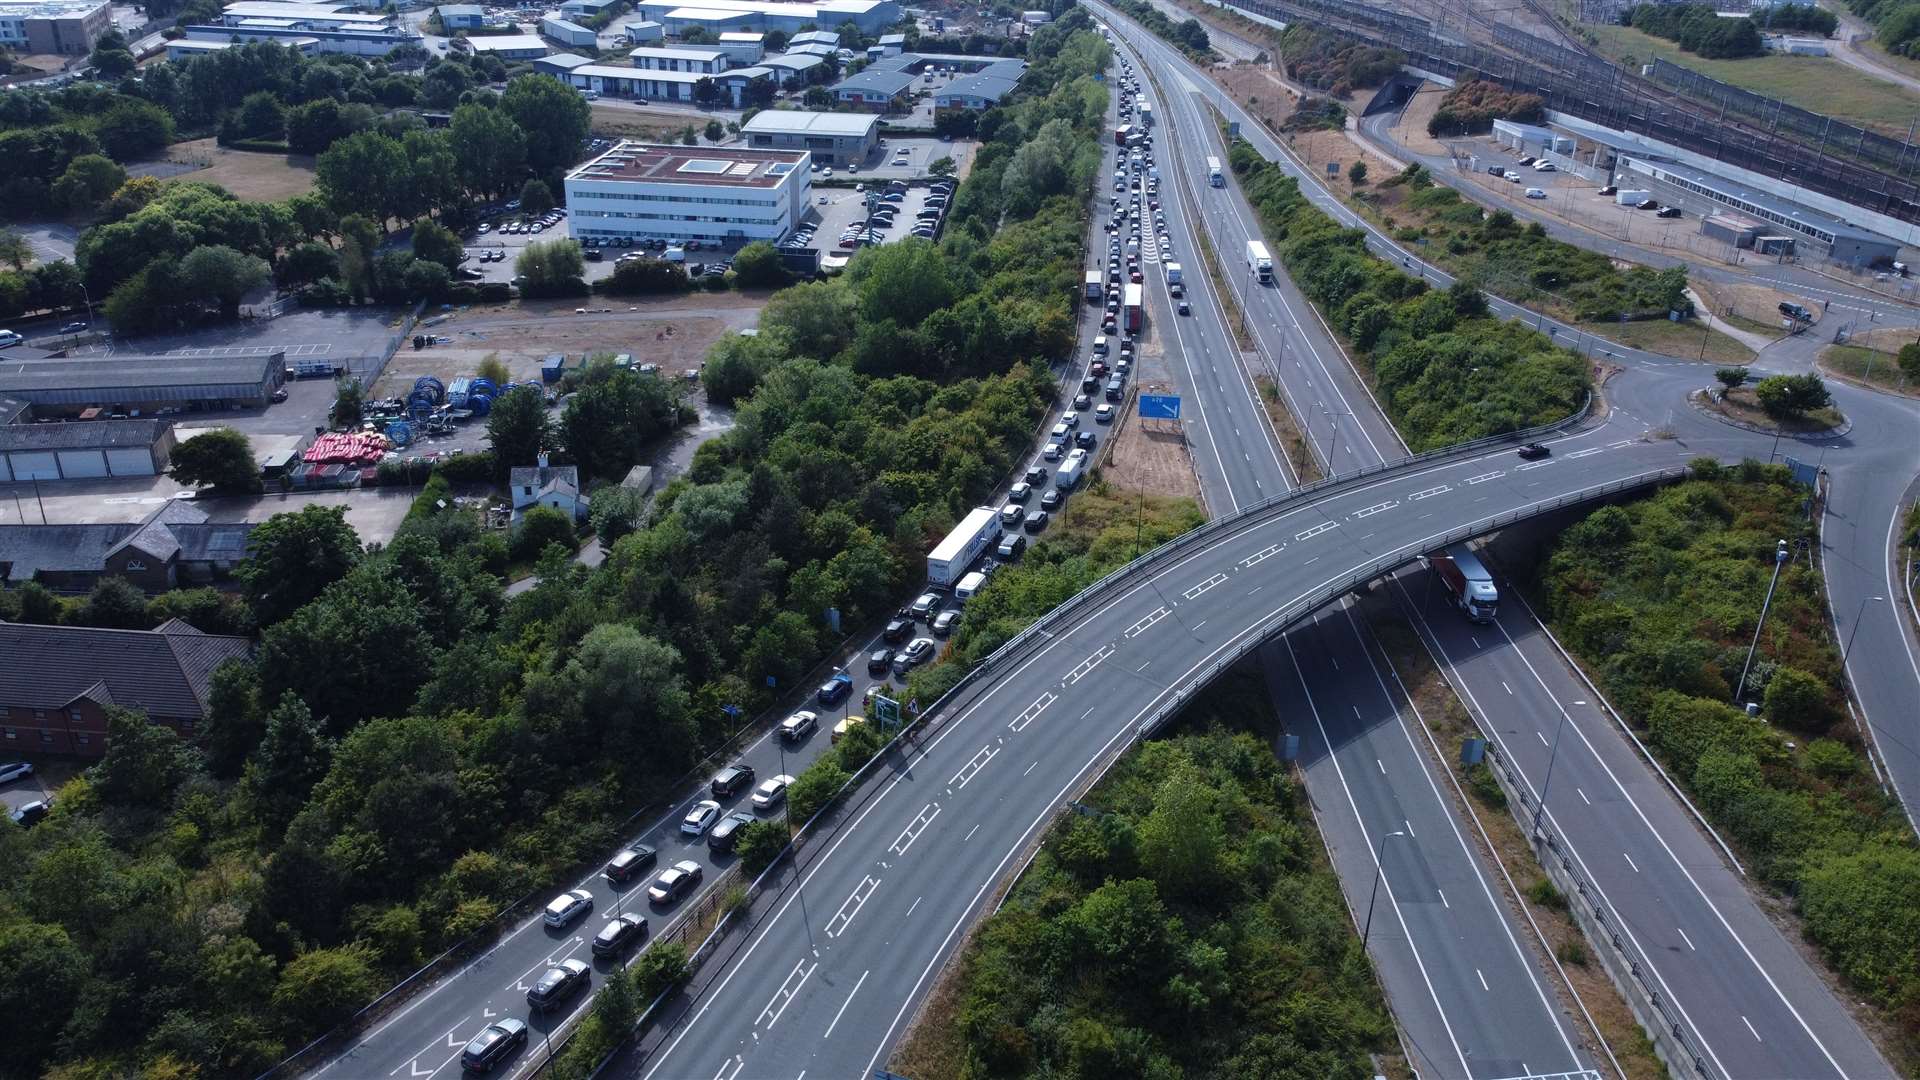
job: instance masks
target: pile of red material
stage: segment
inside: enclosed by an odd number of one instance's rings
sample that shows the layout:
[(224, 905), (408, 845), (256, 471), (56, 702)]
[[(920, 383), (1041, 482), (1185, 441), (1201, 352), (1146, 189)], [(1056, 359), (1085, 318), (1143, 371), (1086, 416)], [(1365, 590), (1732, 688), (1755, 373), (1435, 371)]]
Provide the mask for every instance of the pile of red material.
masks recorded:
[(302, 456), (305, 462), (317, 464), (337, 464), (366, 465), (378, 463), (392, 446), (384, 435), (370, 432), (321, 434)]

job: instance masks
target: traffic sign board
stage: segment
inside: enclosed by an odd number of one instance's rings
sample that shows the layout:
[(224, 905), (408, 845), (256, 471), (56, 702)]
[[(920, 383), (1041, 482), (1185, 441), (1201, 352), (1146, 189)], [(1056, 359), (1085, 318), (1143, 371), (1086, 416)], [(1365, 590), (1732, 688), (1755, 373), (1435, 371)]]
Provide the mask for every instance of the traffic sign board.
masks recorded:
[(897, 700), (876, 693), (873, 700), (873, 719), (881, 729), (892, 730), (900, 726), (900, 706)]
[(1176, 395), (1141, 394), (1139, 398), (1139, 414), (1142, 419), (1165, 419), (1176, 420), (1180, 419), (1181, 398)]

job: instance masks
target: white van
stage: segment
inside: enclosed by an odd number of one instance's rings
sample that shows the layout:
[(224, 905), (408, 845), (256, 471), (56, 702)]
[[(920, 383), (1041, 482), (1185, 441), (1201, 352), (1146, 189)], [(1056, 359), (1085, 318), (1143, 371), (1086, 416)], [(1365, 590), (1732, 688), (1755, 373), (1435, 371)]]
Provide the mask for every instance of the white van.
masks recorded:
[(1545, 199), (1548, 197), (1546, 191), (1540, 188), (1528, 188), (1525, 192), (1525, 196), (1530, 199)]
[(963, 576), (955, 586), (953, 594), (956, 601), (963, 604), (979, 591), (986, 583), (986, 576), (980, 572), (974, 571)]
[(1095, 355), (1104, 356), (1108, 354), (1108, 338), (1104, 335), (1096, 335), (1093, 340), (1092, 351)]
[(1550, 161), (1542, 159), (1535, 162), (1532, 167), (1535, 171), (1542, 172), (1552, 172), (1557, 170), (1554, 164)]

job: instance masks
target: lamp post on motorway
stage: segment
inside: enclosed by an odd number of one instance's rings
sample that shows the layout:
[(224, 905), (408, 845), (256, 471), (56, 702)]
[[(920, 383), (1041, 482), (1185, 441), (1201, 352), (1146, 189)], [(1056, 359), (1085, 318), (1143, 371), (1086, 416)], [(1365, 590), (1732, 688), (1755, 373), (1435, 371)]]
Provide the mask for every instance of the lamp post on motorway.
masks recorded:
[(1767, 614), (1780, 572), (1789, 557), (1788, 542), (1782, 539), (1777, 542), (1774, 570), (1751, 645), (1744, 664), (1740, 678), (1734, 689), (1734, 703), (1739, 704)]
[(1872, 596), (1863, 598), (1856, 613), (1856, 618), (1849, 632), (1841, 657), (1843, 670), (1854, 639), (1857, 634), (1860, 622), (1864, 614), (1864, 608), (1868, 602), (1884, 602), (1884, 596)]
[(1567, 720), (1567, 714), (1564, 708), (1560, 710), (1560, 721), (1556, 728), (1556, 733), (1551, 746), (1548, 767), (1541, 788), (1539, 802), (1534, 815), (1533, 828), (1536, 835), (1539, 833), (1546, 808), (1554, 765), (1557, 759), (1557, 751)]
[(1363, 951), (1369, 937), (1372, 917), (1383, 870), (1382, 858), (1386, 840), (1395, 837), (1403, 837), (1408, 834), (1404, 830), (1390, 832), (1382, 835), (1374, 848), (1374, 854), (1376, 866), (1376, 874), (1372, 885), (1367, 913), (1363, 927)]

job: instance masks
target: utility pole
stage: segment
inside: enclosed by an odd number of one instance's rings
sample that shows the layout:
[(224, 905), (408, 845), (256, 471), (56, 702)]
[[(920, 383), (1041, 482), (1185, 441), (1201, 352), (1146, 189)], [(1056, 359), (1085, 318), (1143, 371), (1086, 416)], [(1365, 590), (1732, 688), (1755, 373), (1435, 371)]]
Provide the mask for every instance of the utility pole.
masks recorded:
[(1381, 836), (1374, 849), (1374, 854), (1376, 865), (1376, 875), (1373, 881), (1367, 913), (1363, 927), (1363, 951), (1370, 934), (1370, 927), (1378, 890), (1383, 872), (1382, 855), (1386, 840), (1395, 837), (1403, 837), (1407, 835), (1404, 831), (1394, 831)]
[(1551, 779), (1558, 749), (1567, 719), (1566, 712), (1563, 707), (1560, 711), (1560, 719), (1550, 751), (1548, 768), (1541, 787), (1539, 803), (1534, 816), (1533, 828), (1536, 836), (1540, 831), (1547, 804), (1547, 796), (1550, 789)]
[(1856, 618), (1849, 632), (1841, 657), (1843, 670), (1854, 639), (1857, 634), (1860, 622), (1864, 614), (1864, 608), (1868, 602), (1884, 602), (1884, 596), (1871, 596), (1863, 599), (1856, 613)]
[(1789, 557), (1788, 542), (1782, 538), (1777, 544), (1774, 570), (1755, 632), (1740, 678), (1734, 690), (1734, 704), (1739, 705), (1745, 688), (1747, 676), (1752, 663), (1781, 569)]

